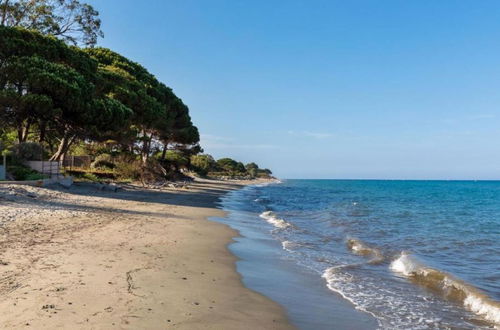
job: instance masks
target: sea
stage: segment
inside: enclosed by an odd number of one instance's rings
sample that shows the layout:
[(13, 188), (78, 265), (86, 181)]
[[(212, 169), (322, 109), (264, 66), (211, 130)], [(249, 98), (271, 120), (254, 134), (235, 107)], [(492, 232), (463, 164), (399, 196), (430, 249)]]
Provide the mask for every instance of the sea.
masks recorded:
[(292, 323), (301, 329), (500, 329), (500, 181), (420, 181), (386, 180), (283, 180), (272, 183), (249, 186), (226, 194), (220, 202), (220, 207), (227, 211), (227, 217), (215, 219), (239, 231), (240, 235), (228, 248), (238, 257), (237, 268), (245, 285), (282, 305)]

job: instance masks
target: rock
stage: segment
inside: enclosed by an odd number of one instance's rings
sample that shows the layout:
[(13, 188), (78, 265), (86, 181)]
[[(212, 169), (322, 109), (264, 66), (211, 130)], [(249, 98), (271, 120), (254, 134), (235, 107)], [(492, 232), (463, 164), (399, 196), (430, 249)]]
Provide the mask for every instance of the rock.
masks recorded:
[(36, 198), (37, 196), (38, 195), (32, 192), (28, 192), (27, 194), (26, 192), (26, 196), (32, 198)]
[(119, 190), (119, 186), (114, 183), (111, 183), (107, 185), (106, 189), (111, 191), (116, 192)]
[(60, 179), (58, 183), (65, 188), (70, 188), (73, 184), (73, 177), (69, 176), (62, 179)]

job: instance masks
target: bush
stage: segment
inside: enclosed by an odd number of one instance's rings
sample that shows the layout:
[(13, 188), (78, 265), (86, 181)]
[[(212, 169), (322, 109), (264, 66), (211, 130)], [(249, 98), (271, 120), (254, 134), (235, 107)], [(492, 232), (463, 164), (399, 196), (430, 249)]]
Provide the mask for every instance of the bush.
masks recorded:
[(91, 168), (94, 169), (114, 169), (116, 166), (113, 161), (112, 156), (108, 154), (101, 154), (95, 158), (94, 162), (91, 163)]
[(189, 159), (180, 151), (176, 150), (168, 150), (166, 153), (166, 159), (169, 163), (175, 165), (173, 166), (177, 169), (186, 167), (189, 163)]
[(84, 181), (99, 182), (99, 178), (95, 175), (91, 173), (83, 173), (85, 174), (81, 175), (80, 179), (83, 179)]
[(191, 166), (194, 171), (198, 174), (203, 176), (207, 175), (210, 170), (214, 168), (215, 168), (215, 162), (212, 156), (208, 155), (194, 155), (192, 156), (191, 157)]
[(141, 172), (141, 168), (138, 162), (123, 162), (116, 164), (115, 173), (118, 179), (125, 180), (135, 180), (139, 179)]
[(7, 167), (7, 169), (9, 173), (13, 176), (15, 180), (20, 181), (25, 181), (38, 180), (43, 179), (48, 177), (44, 175), (35, 171), (30, 168), (23, 165), (12, 165)]
[(44, 153), (43, 147), (39, 144), (34, 142), (26, 142), (24, 143), (16, 144), (12, 149), (14, 156), (23, 161), (38, 161), (42, 160)]
[(35, 173), (37, 172), (29, 174), (25, 177), (25, 180), (29, 181), (40, 180), (48, 178), (49, 177), (40, 173)]

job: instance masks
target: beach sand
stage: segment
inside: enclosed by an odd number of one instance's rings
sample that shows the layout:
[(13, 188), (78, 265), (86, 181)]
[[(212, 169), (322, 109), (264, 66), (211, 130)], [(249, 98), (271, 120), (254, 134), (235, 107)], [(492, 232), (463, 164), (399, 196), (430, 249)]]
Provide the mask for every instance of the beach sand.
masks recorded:
[(224, 216), (223, 212), (215, 207), (220, 196), (229, 190), (237, 189), (244, 183), (212, 181), (202, 181), (190, 185), (188, 189), (174, 189), (151, 190), (130, 186), (117, 192), (104, 192), (89, 184), (73, 186), (69, 190), (0, 185), (0, 328), (70, 329), (292, 329), (280, 305), (243, 286), (235, 267), (236, 258), (228, 252), (227, 245), (237, 233), (225, 225), (207, 220), (209, 216)]

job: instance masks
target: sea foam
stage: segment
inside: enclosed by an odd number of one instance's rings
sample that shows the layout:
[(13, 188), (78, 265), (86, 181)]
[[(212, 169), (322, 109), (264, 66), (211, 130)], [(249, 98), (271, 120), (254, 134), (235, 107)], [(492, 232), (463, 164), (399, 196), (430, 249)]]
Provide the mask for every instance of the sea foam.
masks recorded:
[(286, 240), (282, 242), (282, 247), (283, 249), (288, 251), (291, 252), (298, 246), (298, 244), (294, 242)]
[(445, 298), (457, 302), (462, 303), (465, 308), (474, 313), (483, 317), (487, 320), (494, 323), (500, 327), (500, 303), (493, 300), (476, 288), (449, 274), (426, 266), (407, 253), (403, 252), (400, 256), (391, 263), (391, 270), (407, 277), (415, 283), (438, 292)]
[(262, 213), (261, 212), (260, 217), (264, 219), (269, 223), (276, 227), (277, 228), (283, 229), (291, 227), (291, 224), (282, 219), (277, 217), (277, 216), (274, 212), (270, 211), (266, 211)]
[(367, 256), (372, 257), (369, 261), (370, 264), (376, 264), (382, 262), (384, 259), (383, 255), (380, 250), (376, 249), (377, 248), (370, 247), (361, 241), (360, 240), (351, 238), (347, 240), (347, 244), (348, 248), (358, 255)]

